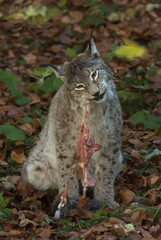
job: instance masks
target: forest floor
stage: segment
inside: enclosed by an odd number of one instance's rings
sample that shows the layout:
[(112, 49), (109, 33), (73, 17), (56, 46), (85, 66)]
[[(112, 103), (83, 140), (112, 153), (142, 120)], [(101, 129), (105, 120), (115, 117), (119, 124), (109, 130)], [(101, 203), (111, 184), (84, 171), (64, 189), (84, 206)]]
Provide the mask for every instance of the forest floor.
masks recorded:
[[(69, 1), (63, 0), (59, 1), (51, 0), (44, 1), (38, 0), (18, 0), (12, 1), (0, 0), (0, 117), (0, 229), (0, 239), (81, 239), (114, 240), (118, 239), (125, 240), (154, 240), (161, 239), (161, 179), (160, 175), (161, 163), (161, 59), (161, 4), (157, 1), (140, 0), (107, 1), (81, 0)], [(58, 65), (86, 49), (89, 41), (90, 29), (95, 26), (94, 35), (97, 47), (103, 59), (113, 71), (118, 92), (122, 104), (124, 121), (122, 135), (124, 163), (120, 174), (115, 183), (116, 199), (120, 205), (119, 209), (113, 210), (106, 207), (94, 213), (84, 210), (64, 219), (54, 220), (51, 205), (54, 197), (51, 193), (36, 191), (28, 184), (21, 181), (21, 169), (41, 130), (46, 118), (51, 100), (55, 92), (61, 85), (60, 81), (56, 82), (54, 75), (44, 72), (37, 68), (42, 63)], [(146, 49), (146, 54), (139, 58), (128, 59), (124, 58), (120, 59), (115, 54), (115, 50), (123, 43), (123, 39), (130, 39)]]

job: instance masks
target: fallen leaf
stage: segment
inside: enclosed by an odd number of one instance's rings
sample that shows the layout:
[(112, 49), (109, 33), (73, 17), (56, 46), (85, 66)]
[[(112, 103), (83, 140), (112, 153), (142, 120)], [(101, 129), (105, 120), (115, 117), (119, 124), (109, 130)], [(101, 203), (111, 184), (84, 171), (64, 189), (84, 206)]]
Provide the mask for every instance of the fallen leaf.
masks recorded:
[(73, 20), (75, 22), (80, 22), (83, 18), (84, 17), (83, 13), (82, 13), (79, 11), (71, 11), (70, 10), (69, 15)]
[(20, 196), (24, 197), (29, 196), (31, 196), (34, 191), (33, 186), (30, 184), (25, 182), (21, 182), (17, 185), (17, 189), (18, 191)]
[(42, 238), (45, 239), (49, 239), (51, 235), (52, 231), (51, 231), (50, 227), (45, 227), (47, 228), (42, 229), (38, 235)]
[(26, 227), (26, 225), (30, 224), (34, 226), (35, 226), (39, 225), (33, 221), (32, 221), (28, 219), (22, 219), (18, 225), (20, 226), (18, 227)]
[(24, 58), (24, 59), (27, 63), (28, 64), (35, 64), (37, 61), (37, 56), (31, 53), (29, 53), (25, 55)]
[(148, 240), (148, 239), (151, 240), (152, 239), (152, 235), (147, 231), (143, 229), (143, 228), (139, 226), (139, 230), (140, 230), (143, 237)]
[(72, 39), (64, 34), (61, 34), (60, 39), (61, 43), (62, 43), (68, 46), (72, 45), (72, 41), (73, 43)]
[(118, 218), (112, 217), (109, 219), (109, 223), (113, 225), (118, 224), (124, 224), (124, 222)]
[(9, 176), (8, 179), (8, 181), (16, 185), (20, 182), (21, 178), (20, 176), (14, 175), (13, 176)]
[(11, 230), (10, 232), (6, 232), (1, 230), (0, 232), (0, 236), (3, 237), (13, 237), (21, 235), (21, 231), (17, 230)]
[(123, 204), (127, 205), (128, 203), (129, 205), (130, 201), (131, 203), (135, 195), (135, 193), (128, 189), (122, 189), (119, 193), (119, 195), (121, 199), (123, 202)]
[(21, 164), (25, 162), (26, 160), (26, 155), (25, 157), (24, 153), (17, 153), (14, 151), (11, 152), (11, 157), (13, 158), (15, 162)]
[(20, 211), (18, 212), (19, 216), (25, 216), (25, 219), (27, 219), (31, 220), (36, 217), (36, 213), (32, 211), (26, 210), (22, 210), (24, 211)]
[(81, 238), (85, 239), (89, 239), (88, 238), (90, 239), (90, 236), (94, 231), (94, 227), (93, 227), (86, 229), (86, 230), (82, 235), (81, 233)]
[(160, 176), (154, 176), (150, 177), (150, 183), (153, 184), (154, 184), (158, 181), (159, 177)]
[(126, 235), (125, 231), (123, 227), (123, 226), (118, 225), (114, 225), (114, 231), (120, 236), (125, 237)]
[(22, 131), (27, 132), (27, 133), (30, 137), (32, 134), (35, 130), (36, 129), (33, 129), (31, 125), (28, 123), (26, 124), (24, 124), (19, 127)]
[(141, 224), (143, 219), (146, 218), (147, 215), (145, 210), (140, 210), (142, 209), (139, 210), (134, 212), (131, 216), (132, 223), (137, 224)]
[(128, 237), (129, 236), (131, 240), (142, 240), (142, 238), (139, 233), (135, 231), (132, 231), (128, 233)]

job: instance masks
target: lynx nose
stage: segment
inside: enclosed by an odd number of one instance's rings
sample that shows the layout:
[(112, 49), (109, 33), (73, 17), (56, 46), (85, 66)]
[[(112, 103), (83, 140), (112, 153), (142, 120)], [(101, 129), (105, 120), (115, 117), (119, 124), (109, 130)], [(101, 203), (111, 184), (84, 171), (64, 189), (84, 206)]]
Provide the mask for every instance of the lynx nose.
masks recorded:
[(99, 98), (100, 92), (101, 91), (98, 91), (94, 93), (93, 96), (97, 98), (98, 96)]

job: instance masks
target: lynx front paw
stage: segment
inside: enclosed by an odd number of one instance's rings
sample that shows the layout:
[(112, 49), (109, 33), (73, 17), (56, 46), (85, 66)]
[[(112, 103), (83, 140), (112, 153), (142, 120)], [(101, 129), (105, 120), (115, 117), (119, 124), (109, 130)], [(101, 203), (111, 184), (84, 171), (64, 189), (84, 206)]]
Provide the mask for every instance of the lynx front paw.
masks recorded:
[(110, 208), (113, 209), (115, 209), (119, 207), (119, 204), (117, 202), (113, 201), (114, 202), (106, 201), (104, 202), (96, 199), (92, 199), (92, 200), (87, 201), (87, 209), (93, 212), (97, 211), (98, 210), (105, 204)]
[(109, 208), (114, 209), (118, 208), (120, 206), (119, 203), (115, 202), (116, 201), (110, 202), (107, 201), (106, 203)]

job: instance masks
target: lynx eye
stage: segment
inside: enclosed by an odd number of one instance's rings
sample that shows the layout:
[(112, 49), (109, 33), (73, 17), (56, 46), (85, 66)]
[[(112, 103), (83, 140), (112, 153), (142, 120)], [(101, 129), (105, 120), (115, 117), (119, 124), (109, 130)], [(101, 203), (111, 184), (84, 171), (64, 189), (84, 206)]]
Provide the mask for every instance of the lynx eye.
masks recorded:
[(84, 90), (85, 89), (85, 85), (81, 83), (82, 84), (77, 84), (77, 87), (76, 85), (75, 90)]
[(92, 81), (95, 80), (95, 82), (98, 76), (98, 70), (94, 71), (90, 76), (90, 77)]

